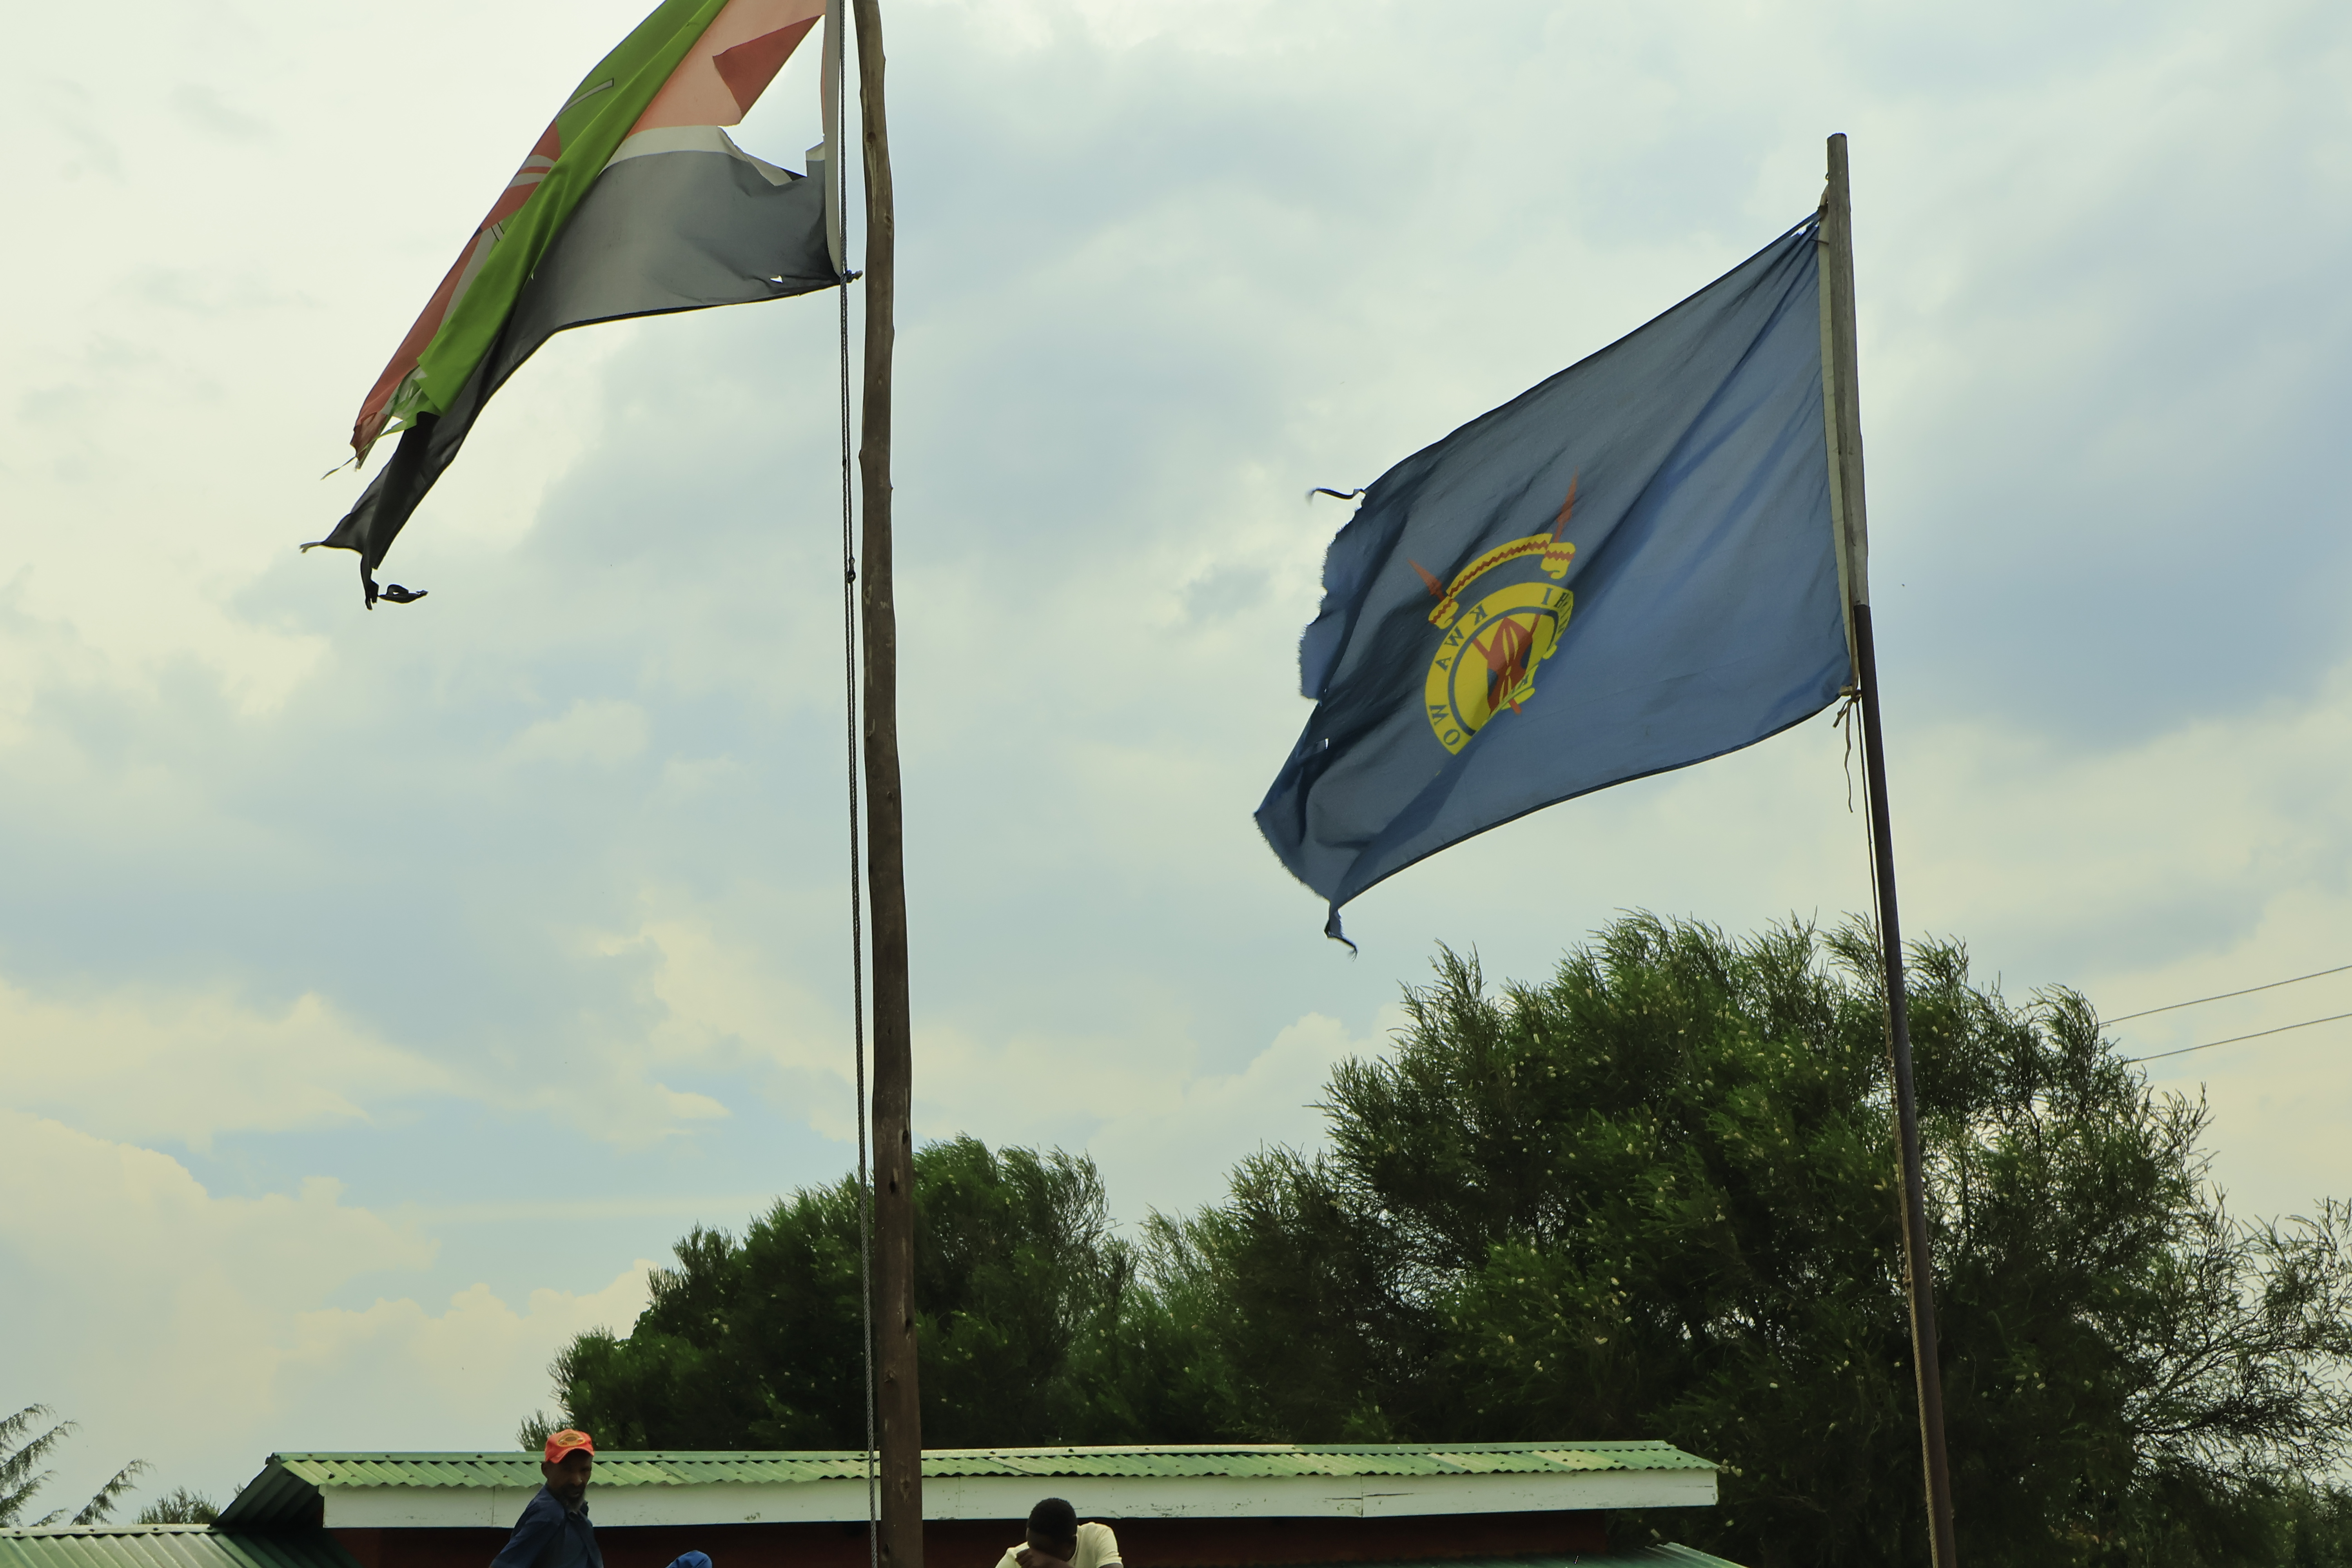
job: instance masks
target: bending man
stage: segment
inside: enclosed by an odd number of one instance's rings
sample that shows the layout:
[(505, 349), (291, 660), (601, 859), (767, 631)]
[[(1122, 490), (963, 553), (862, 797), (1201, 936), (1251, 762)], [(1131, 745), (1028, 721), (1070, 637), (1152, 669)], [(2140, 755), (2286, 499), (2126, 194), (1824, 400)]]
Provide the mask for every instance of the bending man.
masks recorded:
[(1097, 1521), (1078, 1522), (1073, 1505), (1056, 1497), (1041, 1500), (1029, 1514), (1025, 1543), (1007, 1548), (996, 1568), (1123, 1568), (1119, 1549), (1112, 1530)]

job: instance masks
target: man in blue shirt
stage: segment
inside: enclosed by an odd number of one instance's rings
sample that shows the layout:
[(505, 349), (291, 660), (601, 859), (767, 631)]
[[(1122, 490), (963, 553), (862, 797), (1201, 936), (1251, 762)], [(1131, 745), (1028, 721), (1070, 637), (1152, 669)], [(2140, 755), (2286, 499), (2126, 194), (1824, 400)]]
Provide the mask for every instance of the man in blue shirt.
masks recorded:
[[(541, 1469), (545, 1484), (528, 1502), (505, 1547), (494, 1559), (490, 1568), (605, 1568), (586, 1509), (585, 1493), (594, 1468), (594, 1444), (587, 1433), (569, 1428), (551, 1434), (546, 1442)], [(712, 1568), (709, 1557), (698, 1552), (688, 1552), (675, 1560), (669, 1568)]]

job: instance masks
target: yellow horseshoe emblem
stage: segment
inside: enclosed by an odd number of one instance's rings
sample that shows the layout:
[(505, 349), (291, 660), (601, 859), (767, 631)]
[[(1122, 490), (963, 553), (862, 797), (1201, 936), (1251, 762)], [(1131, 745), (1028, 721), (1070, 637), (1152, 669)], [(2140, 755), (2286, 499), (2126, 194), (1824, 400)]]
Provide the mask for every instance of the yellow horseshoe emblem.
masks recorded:
[[(1425, 710), (1434, 735), (1449, 752), (1459, 753), (1473, 736), (1499, 710), (1517, 711), (1534, 696), (1536, 669), (1553, 651), (1572, 608), (1573, 594), (1559, 584), (1571, 565), (1576, 546), (1559, 540), (1576, 501), (1573, 479), (1551, 531), (1513, 541), (1485, 552), (1444, 585), (1417, 563), (1412, 563), (1438, 602), (1427, 619), (1445, 632), (1429, 668), (1424, 688)], [(1542, 577), (1496, 588), (1465, 606), (1461, 596), (1477, 579), (1510, 563), (1528, 561), (1536, 563)]]

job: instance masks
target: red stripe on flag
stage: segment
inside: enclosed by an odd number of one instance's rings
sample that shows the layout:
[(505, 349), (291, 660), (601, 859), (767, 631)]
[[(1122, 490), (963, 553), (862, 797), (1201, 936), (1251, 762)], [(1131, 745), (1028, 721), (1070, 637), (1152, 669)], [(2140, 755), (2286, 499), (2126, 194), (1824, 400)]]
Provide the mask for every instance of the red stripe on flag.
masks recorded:
[[(630, 129), (631, 133), (665, 127), (737, 124), (814, 22), (824, 16), (824, 0), (730, 0)], [(731, 76), (719, 63), (739, 50), (745, 50), (745, 66)], [(754, 62), (762, 46), (776, 46), (775, 63), (761, 72)]]
[(818, 18), (811, 17), (723, 51), (714, 58), (715, 68), (742, 112), (748, 112)]

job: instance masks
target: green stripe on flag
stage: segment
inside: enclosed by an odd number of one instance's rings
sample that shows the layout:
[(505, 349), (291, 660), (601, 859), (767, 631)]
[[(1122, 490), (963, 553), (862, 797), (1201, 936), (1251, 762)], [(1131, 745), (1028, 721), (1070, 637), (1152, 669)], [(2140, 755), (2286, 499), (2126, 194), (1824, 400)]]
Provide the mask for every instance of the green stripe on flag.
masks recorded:
[(646, 108), (720, 12), (727, 0), (666, 0), (582, 80), (555, 119), (560, 145), (556, 162), (524, 205), (504, 223), (492, 249), (418, 360), (418, 383), (393, 412), (404, 418), (424, 412), (444, 414), (496, 339), (523, 287), (565, 222)]

